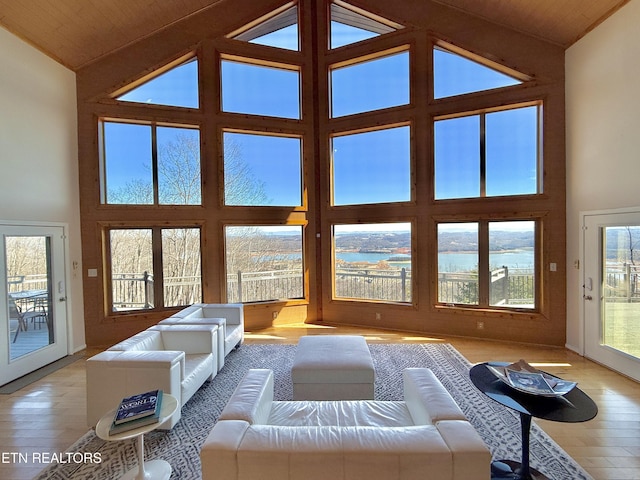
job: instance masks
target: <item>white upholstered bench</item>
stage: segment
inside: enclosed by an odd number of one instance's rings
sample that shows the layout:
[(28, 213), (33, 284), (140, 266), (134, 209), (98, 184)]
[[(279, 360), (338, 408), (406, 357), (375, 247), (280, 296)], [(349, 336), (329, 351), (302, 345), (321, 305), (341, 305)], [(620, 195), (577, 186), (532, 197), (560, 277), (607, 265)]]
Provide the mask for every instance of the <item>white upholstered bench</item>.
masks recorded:
[(375, 371), (370, 352), (364, 337), (347, 335), (319, 335), (300, 337), (292, 366), (293, 400), (374, 400), (374, 391)]

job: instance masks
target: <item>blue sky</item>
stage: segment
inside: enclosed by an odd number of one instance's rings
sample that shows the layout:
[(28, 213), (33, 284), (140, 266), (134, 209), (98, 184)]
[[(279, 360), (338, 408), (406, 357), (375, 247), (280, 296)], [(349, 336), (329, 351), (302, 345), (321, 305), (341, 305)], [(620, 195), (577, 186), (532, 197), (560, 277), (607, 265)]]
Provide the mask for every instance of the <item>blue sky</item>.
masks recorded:
[[(334, 205), (381, 203), (410, 200), (411, 162), (411, 139), (423, 134), (405, 126), (389, 128), (366, 133), (334, 136), (331, 144), (334, 178)], [(536, 106), (486, 114), (487, 196), (537, 192), (537, 110)], [(409, 72), (412, 54), (406, 51), (335, 70), (328, 74), (332, 95), (330, 108), (334, 117), (408, 104), (410, 100)], [(287, 70), (222, 60), (222, 110), (230, 112), (300, 119), (300, 75), (295, 69)], [(475, 115), (437, 122), (435, 130), (435, 191), (437, 199), (472, 197), (480, 195), (480, 116)], [(235, 139), (243, 159), (254, 175), (264, 183), (265, 192), (272, 205), (294, 206), (299, 204), (302, 187), (299, 166), (301, 162), (301, 140), (274, 136), (225, 134)], [(150, 137), (140, 132), (150, 127), (108, 124), (107, 165), (107, 176), (110, 186), (117, 186), (133, 178), (150, 179), (151, 152)], [(490, 88), (515, 85), (518, 81), (454, 54), (434, 49), (434, 97), (439, 98)], [(198, 106), (197, 90), (198, 63), (194, 60), (160, 76), (120, 98), (131, 101), (175, 105), (193, 108)], [(255, 42), (297, 50), (297, 28), (290, 27), (264, 37)], [(332, 42), (336, 47), (369, 37), (372, 33), (331, 22), (335, 37)]]

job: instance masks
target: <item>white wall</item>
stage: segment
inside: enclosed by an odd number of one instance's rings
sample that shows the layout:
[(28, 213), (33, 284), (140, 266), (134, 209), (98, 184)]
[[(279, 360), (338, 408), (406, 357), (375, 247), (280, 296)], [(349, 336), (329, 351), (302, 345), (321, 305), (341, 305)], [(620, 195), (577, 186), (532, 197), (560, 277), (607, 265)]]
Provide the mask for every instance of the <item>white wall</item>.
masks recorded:
[(574, 261), (580, 260), (580, 212), (640, 206), (640, 84), (638, 80), (640, 76), (640, 0), (633, 0), (566, 51), (567, 216), (567, 346), (581, 352), (582, 348), (580, 308), (582, 289), (581, 272), (574, 267)]
[(66, 261), (69, 283), (67, 287), (68, 301), (67, 306), (72, 326), (71, 346), (74, 351), (84, 347), (84, 336), (78, 173), (76, 86), (75, 74), (0, 27), (0, 220), (16, 222), (51, 222), (68, 224), (69, 257)]

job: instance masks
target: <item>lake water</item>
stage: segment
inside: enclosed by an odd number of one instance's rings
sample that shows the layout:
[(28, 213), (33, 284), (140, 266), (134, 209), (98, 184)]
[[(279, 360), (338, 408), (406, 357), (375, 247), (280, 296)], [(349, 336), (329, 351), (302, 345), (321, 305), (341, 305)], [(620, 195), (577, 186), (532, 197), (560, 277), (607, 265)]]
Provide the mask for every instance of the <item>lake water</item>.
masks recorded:
[[(438, 253), (439, 271), (444, 272), (452, 272), (476, 270), (477, 268), (478, 258), (476, 254), (462, 253)], [(510, 268), (527, 269), (534, 269), (534, 253), (531, 251), (513, 251), (515, 252), (497, 253), (491, 253), (490, 258), (491, 268), (505, 266)], [(346, 252), (337, 252), (336, 257), (347, 262), (368, 262), (374, 264), (382, 260), (386, 260), (393, 255), (386, 253), (368, 253)], [(389, 262), (392, 266), (402, 267), (410, 269), (412, 264), (405, 262)]]

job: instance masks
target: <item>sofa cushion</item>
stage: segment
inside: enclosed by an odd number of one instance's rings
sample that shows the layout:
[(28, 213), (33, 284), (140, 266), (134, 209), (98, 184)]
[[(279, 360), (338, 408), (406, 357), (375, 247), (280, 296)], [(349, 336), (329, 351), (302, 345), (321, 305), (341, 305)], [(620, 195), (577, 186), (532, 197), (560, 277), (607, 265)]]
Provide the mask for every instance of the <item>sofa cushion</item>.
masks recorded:
[(181, 385), (182, 389), (182, 400), (183, 404), (192, 397), (195, 392), (210, 378), (214, 367), (214, 359), (213, 354), (189, 354), (185, 355), (185, 371)]
[(267, 422), (271, 425), (292, 426), (359, 426), (382, 427), (399, 427), (415, 425), (405, 403), (390, 401), (384, 402), (366, 401), (277, 401), (272, 403), (272, 408)]

